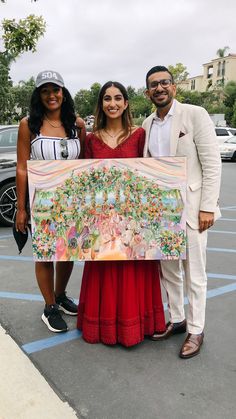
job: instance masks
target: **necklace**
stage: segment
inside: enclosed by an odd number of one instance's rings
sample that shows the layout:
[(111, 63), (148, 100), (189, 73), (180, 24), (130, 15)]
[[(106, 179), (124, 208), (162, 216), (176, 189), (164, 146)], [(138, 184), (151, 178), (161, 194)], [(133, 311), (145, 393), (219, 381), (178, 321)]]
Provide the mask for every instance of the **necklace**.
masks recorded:
[(109, 133), (106, 129), (103, 129), (106, 134), (110, 137), (114, 139), (115, 138), (124, 130), (119, 130), (117, 133), (113, 135)]
[(59, 128), (63, 125), (62, 124), (61, 122), (60, 125), (54, 125), (45, 114), (45, 118), (51, 127), (52, 126), (54, 128)]

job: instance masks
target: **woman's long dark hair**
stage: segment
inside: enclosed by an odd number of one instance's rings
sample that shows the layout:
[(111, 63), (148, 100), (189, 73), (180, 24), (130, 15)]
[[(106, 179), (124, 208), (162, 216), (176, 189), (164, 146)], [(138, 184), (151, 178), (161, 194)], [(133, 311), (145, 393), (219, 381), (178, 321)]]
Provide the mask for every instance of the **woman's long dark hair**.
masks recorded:
[[(28, 120), (29, 128), (32, 134), (36, 135), (40, 135), (40, 129), (42, 125), (45, 114), (45, 108), (42, 103), (40, 94), (41, 87), (35, 88), (33, 92), (31, 97), (29, 118)], [(73, 100), (68, 90), (64, 87), (62, 87), (63, 96), (63, 100), (61, 108), (61, 121), (64, 127), (67, 137), (72, 138), (76, 137), (76, 132), (75, 125), (76, 117)]]
[[(115, 81), (109, 81), (103, 85), (99, 93), (98, 100), (95, 112), (95, 119), (93, 128), (93, 132), (98, 132), (102, 129), (106, 128), (106, 116), (103, 110), (103, 98), (107, 89), (113, 86), (120, 90), (123, 96), (125, 101), (128, 101), (128, 95), (127, 91), (124, 86), (120, 83)], [(133, 125), (132, 118), (130, 111), (129, 103), (127, 107), (124, 111), (122, 115), (122, 123), (123, 131), (117, 140), (121, 139), (123, 140), (131, 134)]]

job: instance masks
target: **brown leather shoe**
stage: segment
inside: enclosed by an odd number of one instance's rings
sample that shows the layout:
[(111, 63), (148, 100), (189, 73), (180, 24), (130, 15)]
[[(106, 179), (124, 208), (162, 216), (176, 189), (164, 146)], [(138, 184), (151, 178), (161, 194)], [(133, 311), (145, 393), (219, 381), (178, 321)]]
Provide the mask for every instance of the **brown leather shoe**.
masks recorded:
[(180, 351), (179, 356), (184, 359), (190, 358), (196, 356), (200, 351), (201, 346), (203, 342), (204, 337), (204, 333), (203, 332), (200, 334), (191, 334), (189, 333), (182, 346)]
[(167, 323), (166, 327), (166, 331), (162, 333), (155, 332), (154, 334), (150, 336), (150, 339), (154, 341), (158, 341), (167, 339), (171, 336), (176, 334), (185, 333), (186, 331), (186, 321), (185, 318), (182, 322), (178, 323)]

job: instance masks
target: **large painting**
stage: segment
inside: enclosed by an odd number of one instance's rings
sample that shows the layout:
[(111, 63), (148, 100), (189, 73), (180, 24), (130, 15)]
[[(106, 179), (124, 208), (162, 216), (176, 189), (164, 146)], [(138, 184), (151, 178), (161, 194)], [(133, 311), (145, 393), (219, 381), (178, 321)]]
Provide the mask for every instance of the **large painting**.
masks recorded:
[(186, 157), (166, 157), (158, 159), (152, 158), (74, 160), (38, 161), (28, 161), (28, 175), (31, 213), (33, 253), (35, 261), (69, 261), (82, 260), (87, 261), (157, 259), (186, 259), (186, 216), (185, 212), (186, 194)]

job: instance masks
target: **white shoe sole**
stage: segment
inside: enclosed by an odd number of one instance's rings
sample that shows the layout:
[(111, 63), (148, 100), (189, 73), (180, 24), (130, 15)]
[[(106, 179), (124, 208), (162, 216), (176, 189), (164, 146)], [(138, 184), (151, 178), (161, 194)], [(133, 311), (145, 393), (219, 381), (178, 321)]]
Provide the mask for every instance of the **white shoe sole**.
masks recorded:
[(73, 316), (77, 316), (77, 312), (75, 313), (70, 312), (63, 307), (59, 304), (58, 305), (58, 309), (64, 312), (65, 314)]
[(42, 321), (45, 323), (49, 330), (56, 333), (60, 333), (67, 332), (68, 330), (68, 328), (66, 329), (61, 330), (55, 329), (50, 325), (47, 318), (44, 313), (43, 313), (41, 317)]

